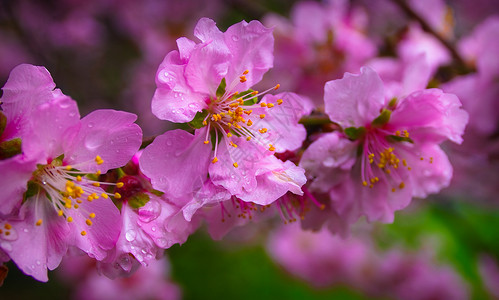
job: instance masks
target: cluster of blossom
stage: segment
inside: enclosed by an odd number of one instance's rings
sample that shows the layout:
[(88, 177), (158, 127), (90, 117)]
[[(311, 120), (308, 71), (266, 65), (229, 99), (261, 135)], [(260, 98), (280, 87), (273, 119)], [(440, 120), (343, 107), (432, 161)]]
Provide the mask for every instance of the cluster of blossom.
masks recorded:
[[(393, 222), (395, 212), (408, 206), (413, 198), (424, 198), (450, 185), (453, 169), (447, 155), (440, 146), (444, 141), (460, 171), (457, 182), (460, 188), (467, 188), (472, 173), (479, 172), (474, 180), (489, 176), (496, 143), (489, 143), (497, 131), (495, 100), (498, 96), (499, 44), (493, 39), (499, 32), (499, 19), (489, 18), (459, 44), (458, 55), (477, 69), (474, 73), (456, 77), (440, 86), (434, 78), (440, 68), (453, 62), (452, 53), (433, 35), (424, 31), (419, 24), (411, 23), (395, 49), (396, 58), (377, 57), (378, 43), (366, 34), (368, 21), (365, 11), (344, 1), (331, 1), (326, 3), (304, 2), (293, 7), (291, 21), (270, 14), (262, 21), (240, 22), (221, 32), (212, 19), (201, 18), (194, 29), (195, 40), (183, 37), (176, 40), (177, 49), (167, 53), (156, 72), (156, 90), (152, 96), (151, 111), (158, 119), (178, 123), (180, 129), (169, 130), (144, 143), (134, 114), (113, 110), (95, 110), (81, 119), (75, 101), (57, 89), (49, 72), (43, 67), (24, 64), (14, 67), (2, 91), (0, 118), (0, 162), (4, 192), (0, 198), (0, 262), (11, 260), (25, 273), (41, 281), (48, 281), (47, 270), (54, 270), (69, 253), (87, 254), (100, 272), (110, 278), (130, 275), (142, 266), (153, 266), (173, 244), (182, 244), (203, 222), (214, 239), (220, 239), (235, 226), (277, 215), (286, 223), (300, 221), (303, 228), (348, 235), (352, 224), (365, 216), (369, 222)], [(360, 270), (366, 268), (385, 269), (387, 276), (401, 276), (397, 265), (421, 266), (407, 282), (413, 289), (428, 288), (428, 293), (444, 293), (450, 298), (465, 297), (466, 291), (431, 285), (427, 280), (428, 274), (449, 279), (449, 287), (458, 286), (459, 280), (443, 271), (432, 269), (420, 260), (408, 261), (395, 255), (373, 263), (365, 264), (364, 245), (332, 239), (328, 247), (345, 247), (347, 253), (359, 246), (362, 258), (352, 261), (358, 268), (321, 269), (321, 263), (298, 259), (299, 254), (289, 253), (299, 264), (294, 272), (305, 278), (324, 272), (324, 281), (314, 282), (320, 285), (336, 282), (335, 274), (369, 294), (379, 295), (380, 291), (366, 285)], [(147, 66), (151, 67), (170, 41), (147, 25), (136, 27), (128, 20), (141, 13), (131, 0), (122, 9), (124, 24), (145, 49)], [(430, 12), (416, 1), (410, 1), (414, 10), (424, 16), (431, 28), (445, 38), (452, 37), (452, 27), (446, 6), (441, 1)], [(83, 22), (63, 28), (83, 29), (81, 40), (69, 41), (72, 46), (93, 40), (98, 31), (84, 14), (67, 20)], [(411, 295), (405, 287), (393, 287), (401, 298)], [(476, 161), (461, 158), (458, 152), (472, 153)], [(462, 147), (463, 137), (468, 118), (470, 122)], [(313, 270), (303, 269), (303, 265), (315, 266)], [(88, 285), (96, 284), (89, 274)], [(328, 256), (338, 250), (327, 248)], [(58, 42), (56, 29), (52, 39)], [(293, 230), (292, 235), (306, 234)]]
[[(346, 240), (334, 235), (325, 229), (317, 232), (304, 231), (294, 224), (279, 228), (270, 235), (267, 244), (267, 249), (270, 254), (285, 270), (319, 288), (324, 288), (337, 284), (341, 284), (351, 287), (369, 297), (421, 300), (428, 299), (469, 299), (467, 287), (463, 280), (450, 268), (443, 266), (437, 266), (429, 253), (410, 254), (399, 249), (393, 249), (387, 253), (371, 251), (374, 247), (368, 237), (350, 237)], [(498, 270), (487, 270), (492, 273)], [(494, 278), (492, 275), (486, 278)]]

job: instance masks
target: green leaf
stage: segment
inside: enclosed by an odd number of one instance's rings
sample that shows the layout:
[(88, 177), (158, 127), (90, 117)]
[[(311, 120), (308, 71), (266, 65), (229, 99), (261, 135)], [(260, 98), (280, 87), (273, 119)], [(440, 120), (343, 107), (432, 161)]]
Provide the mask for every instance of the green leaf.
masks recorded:
[(2, 135), (6, 127), (7, 119), (7, 118), (0, 110), (0, 136)]
[(372, 126), (377, 127), (381, 127), (388, 123), (389, 119), (390, 121), (391, 112), (390, 110), (384, 109), (383, 109), (381, 113), (377, 118), (372, 121)]
[(224, 77), (221, 81), (221, 82), (216, 91), (216, 95), (217, 97), (221, 97), (225, 94), (226, 90), (226, 80)]
[(25, 193), (24, 194), (23, 198), (24, 201), (33, 196), (39, 193), (40, 189), (40, 186), (36, 183), (30, 180), (27, 184), (27, 189)]
[[(254, 95), (252, 96), (243, 102), (243, 105), (246, 106), (250, 106), (255, 104), (258, 102), (258, 98), (257, 95)], [(249, 89), (245, 91), (238, 94), (237, 97), (240, 98), (247, 96), (255, 91), (251, 89)]]
[(128, 203), (132, 208), (137, 209), (144, 206), (150, 199), (149, 195), (145, 193), (138, 193), (128, 199)]
[(19, 138), (15, 138), (10, 140), (6, 141), (0, 143), (0, 160), (6, 159), (14, 156), (18, 154), (22, 153), (21, 145), (23, 141)]
[(197, 129), (201, 128), (205, 126), (203, 123), (203, 122), (208, 114), (208, 110), (204, 110), (200, 112), (197, 112), (193, 120), (188, 123), (190, 126), (196, 129)]
[(353, 127), (349, 127), (345, 129), (344, 132), (350, 139), (355, 140), (356, 140), (364, 136), (366, 132), (366, 131), (365, 127), (359, 127), (357, 128)]

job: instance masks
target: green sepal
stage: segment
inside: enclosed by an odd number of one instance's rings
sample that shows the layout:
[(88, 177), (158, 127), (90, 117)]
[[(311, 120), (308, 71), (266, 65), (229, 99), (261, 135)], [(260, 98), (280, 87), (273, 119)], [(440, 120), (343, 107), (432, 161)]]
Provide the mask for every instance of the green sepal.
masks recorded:
[(390, 119), (391, 113), (391, 111), (386, 109), (383, 109), (380, 115), (371, 122), (373, 123), (371, 123), (373, 127), (381, 127), (388, 123)]
[(1, 142), (0, 145), (0, 160), (2, 160), (13, 157), (14, 156), (22, 153), (22, 147), (21, 149), (22, 140), (19, 138), (15, 138), (10, 140)]
[(128, 199), (128, 203), (132, 208), (137, 209), (142, 207), (149, 202), (150, 198), (148, 194), (144, 193), (138, 193)]
[(397, 99), (398, 98), (394, 97), (389, 101), (388, 106), (390, 109), (394, 109), (397, 103)]
[(0, 138), (3, 133), (6, 127), (7, 122), (7, 118), (0, 110)]
[[(248, 99), (244, 101), (243, 100), (243, 105), (246, 106), (250, 106), (255, 104), (258, 103), (258, 99), (257, 95), (253, 95), (255, 96), (252, 96)], [(241, 98), (246, 96), (254, 92), (254, 90), (250, 89), (247, 90), (238, 94), (237, 97), (237, 98)]]
[(208, 114), (208, 110), (204, 110), (200, 112), (197, 112), (193, 120), (188, 123), (190, 126), (196, 129), (197, 129), (201, 128), (205, 126), (203, 123), (203, 122)]
[(159, 197), (163, 196), (164, 194), (165, 193), (154, 189), (150, 190), (149, 192)]
[(414, 143), (414, 142), (411, 138), (407, 137), (393, 135), (389, 135), (385, 137), (390, 142), (405, 142)]
[(216, 95), (217, 97), (221, 97), (225, 94), (226, 90), (226, 80), (224, 77), (221, 81), (221, 82), (216, 91)]
[(27, 189), (23, 196), (23, 201), (25, 201), (29, 198), (39, 193), (40, 189), (40, 185), (30, 180), (27, 184)]
[(365, 127), (357, 127), (359, 128), (353, 127), (349, 127), (345, 129), (344, 132), (350, 139), (355, 140), (356, 140), (363, 137), (365, 135), (366, 131)]
[(125, 176), (126, 176), (126, 174), (122, 168), (121, 167), (116, 169), (115, 168), (118, 178), (119, 179), (120, 179)]

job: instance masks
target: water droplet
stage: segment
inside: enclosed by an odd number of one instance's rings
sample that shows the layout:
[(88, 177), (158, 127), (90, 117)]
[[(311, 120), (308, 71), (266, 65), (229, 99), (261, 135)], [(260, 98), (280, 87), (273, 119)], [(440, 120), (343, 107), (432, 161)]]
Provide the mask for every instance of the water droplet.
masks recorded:
[(167, 242), (166, 239), (162, 238), (159, 239), (158, 240), (157, 238), (156, 243), (159, 247), (164, 248), (167, 246)]
[(93, 132), (95, 133), (88, 134), (85, 138), (84, 144), (88, 150), (93, 150), (97, 148), (103, 144), (107, 139), (107, 135), (102, 132)]
[(177, 111), (173, 109), (171, 112), (174, 114), (178, 113), (177, 112)]
[(239, 37), (235, 35), (233, 35), (232, 38), (233, 41), (236, 42), (239, 40)]
[(22, 230), (26, 233), (30, 231), (26, 228)]
[(70, 112), (69, 115), (71, 117), (73, 117), (77, 114), (74, 112)]
[(87, 126), (89, 127), (87, 128), (91, 128), (94, 127), (94, 123), (90, 122), (90, 124), (89, 122)]
[(183, 108), (179, 108), (178, 111), (178, 113), (182, 113), (186, 110)]
[(38, 259), (36, 262), (37, 265), (41, 265), (41, 263)]
[(1, 244), (0, 242), (0, 247), (4, 250), (9, 252), (12, 251), (12, 247), (11, 243), (7, 242), (2, 242)]
[(47, 183), (44, 179), (42, 182), (43, 185), (47, 185)]
[[(144, 207), (140, 208), (139, 213), (139, 217), (140, 221), (147, 223), (148, 223), (156, 219), (161, 213), (162, 208), (160, 203), (158, 201), (150, 200)], [(156, 231), (156, 227), (152, 227), (151, 229), (152, 231)]]
[(114, 144), (114, 140), (111, 140), (110, 143), (112, 146)]
[(180, 149), (175, 151), (175, 156), (177, 157), (181, 155), (183, 152), (184, 154), (184, 150)]
[(149, 259), (152, 259), (153, 257), (153, 255), (152, 254), (148, 254), (145, 256)]
[(134, 230), (131, 229), (129, 230), (125, 233), (125, 237), (127, 241), (131, 242), (134, 241), (137, 234), (136, 233)]
[(180, 94), (176, 92), (174, 94), (175, 99), (176, 98), (178, 98)]
[(167, 83), (166, 84), (170, 83), (176, 78), (174, 73), (168, 72), (169, 71), (164, 71), (158, 74), (158, 80), (163, 83)]
[(35, 265), (31, 265), (31, 269), (35, 269)]
[(173, 144), (171, 140), (167, 140), (166, 142), (167, 146), (172, 146), (172, 144)]
[(148, 252), (144, 249), (143, 249), (140, 251), (144, 254), (146, 254)]
[(194, 109), (196, 108), (196, 105), (194, 103), (190, 103), (188, 106), (189, 108)]
[(157, 230), (156, 227), (153, 226), (151, 229), (151, 231), (155, 232)]

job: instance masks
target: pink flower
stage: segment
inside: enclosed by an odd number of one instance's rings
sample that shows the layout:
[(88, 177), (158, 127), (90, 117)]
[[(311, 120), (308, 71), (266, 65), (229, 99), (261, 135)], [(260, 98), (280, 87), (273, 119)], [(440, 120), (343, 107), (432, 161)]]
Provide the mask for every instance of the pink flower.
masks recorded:
[[(55, 86), (50, 75), (44, 68), (27, 65), (20, 65), (13, 71), (4, 90), (3, 101), (36, 112), (29, 115), (29, 119), (19, 119), (19, 127), (33, 130), (32, 134), (23, 140), (22, 146), (24, 155), (5, 160), (22, 164), (14, 169), (6, 169), (1, 176), (6, 176), (1, 181), (4, 186), (13, 185), (17, 187), (13, 198), (2, 196), (2, 206), (17, 208), (14, 212), (4, 217), (1, 222), (0, 248), (5, 251), (23, 272), (41, 281), (47, 281), (47, 269), (53, 269), (57, 267), (69, 246), (76, 246), (98, 260), (104, 259), (107, 250), (113, 248), (119, 233), (119, 211), (109, 197), (119, 198), (120, 194), (106, 193), (97, 180), (97, 175), (125, 164), (137, 150), (141, 143), (141, 130), (134, 122), (136, 116), (128, 113), (110, 110), (96, 110), (80, 120), (76, 102), (63, 94)], [(20, 163), (21, 158), (30, 161), (28, 165)]]
[(267, 15), (264, 20), (264, 24), (275, 27), (276, 46), (275, 65), (269, 74), (271, 80), (279, 79), (284, 89), (310, 97), (315, 105), (322, 105), (322, 89), (326, 81), (332, 78), (339, 78), (344, 72), (357, 70), (370, 59), (376, 55), (376, 45), (365, 36), (367, 15), (361, 10), (355, 8), (346, 1), (327, 1), (320, 3), (313, 1), (300, 1), (291, 9), (290, 20), (274, 14)]
[(328, 82), (325, 87), (325, 102), (326, 112), (332, 121), (342, 126), (344, 132), (335, 132), (324, 135), (315, 141), (304, 153), (300, 165), (310, 172), (308, 176), (312, 179), (311, 188), (317, 191), (330, 193), (332, 209), (351, 224), (364, 214), (370, 221), (392, 222), (395, 210), (400, 210), (408, 205), (412, 197), (425, 197), (429, 194), (438, 192), (449, 184), (452, 174), (452, 168), (446, 156), (437, 144), (447, 140), (461, 144), (463, 133), (468, 117), (456, 96), (434, 89), (416, 91), (400, 99), (386, 99), (382, 81), (372, 69), (363, 67), (360, 75), (346, 73), (343, 79)]
[(305, 128), (297, 122), (310, 108), (301, 97), (290, 93), (283, 93), (276, 95), (266, 95), (258, 102), (258, 96), (278, 87), (259, 93), (250, 89), (272, 65), (273, 40), (271, 30), (264, 27), (257, 21), (239, 23), (232, 26), (224, 33), (220, 32), (211, 19), (201, 19), (195, 29), (195, 35), (202, 42), (196, 43), (185, 38), (177, 40), (179, 51), (173, 51), (168, 54), (157, 72), (157, 89), (152, 102), (152, 110), (159, 118), (177, 122), (189, 122), (196, 129), (194, 135), (182, 130), (172, 130), (158, 137), (144, 151), (140, 159), (141, 171), (151, 179), (153, 187), (165, 193), (167, 197), (185, 205), (184, 215), (188, 221), (196, 209), (202, 206), (195, 198), (195, 194), (212, 194), (210, 190), (202, 191), (212, 185), (225, 189), (230, 196), (224, 199), (210, 198), (202, 201), (216, 203), (234, 196), (243, 201), (264, 205), (270, 204), (289, 190), (299, 194), (304, 180), (303, 170), (292, 164), (286, 164), (276, 158), (273, 153), (298, 149), (306, 135)]

